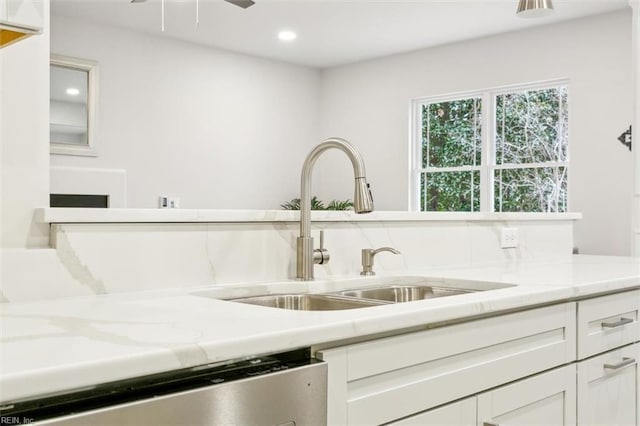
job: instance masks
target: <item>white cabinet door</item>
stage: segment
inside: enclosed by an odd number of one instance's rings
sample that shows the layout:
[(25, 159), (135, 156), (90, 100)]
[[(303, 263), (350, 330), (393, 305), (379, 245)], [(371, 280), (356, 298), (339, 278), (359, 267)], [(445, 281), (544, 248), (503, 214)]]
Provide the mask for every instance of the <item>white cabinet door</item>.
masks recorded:
[(389, 426), (423, 426), (427, 425), (450, 426), (476, 426), (476, 411), (477, 397), (471, 397), (466, 399), (437, 408), (410, 417), (396, 422), (390, 423)]
[(43, 4), (44, 0), (0, 0), (0, 49), (32, 35), (41, 33), (43, 25)]
[(329, 423), (339, 425), (362, 425), (381, 424), (405, 418), (551, 368), (574, 361), (576, 352), (575, 329), (576, 312), (574, 302), (396, 336), (319, 351), (316, 355), (329, 363)]
[(0, 21), (21, 26), (26, 26), (34, 28), (42, 28), (43, 24), (43, 0), (0, 0)]
[(450, 426), (463, 426), (476, 425), (481, 426), (532, 425), (571, 425), (575, 425), (576, 400), (576, 374), (575, 365), (569, 365), (516, 382), (479, 395), (475, 397), (471, 397), (406, 418), (390, 424), (394, 426), (423, 426), (427, 425)]
[(639, 370), (637, 361), (640, 357), (640, 344), (634, 344), (578, 363), (578, 425), (616, 425), (625, 426), (638, 424), (638, 386)]
[(576, 425), (576, 367), (572, 364), (513, 383), (479, 395), (478, 400), (478, 425), (497, 425), (501, 426), (514, 425), (555, 425)]

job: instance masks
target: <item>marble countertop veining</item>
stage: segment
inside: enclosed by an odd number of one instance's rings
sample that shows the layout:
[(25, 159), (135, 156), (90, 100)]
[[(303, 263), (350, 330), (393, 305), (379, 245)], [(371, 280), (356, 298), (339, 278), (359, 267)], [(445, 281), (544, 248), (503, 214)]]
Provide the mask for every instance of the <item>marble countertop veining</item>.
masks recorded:
[[(361, 279), (353, 277), (306, 283), (288, 282), (178, 289), (0, 304), (0, 401), (8, 401), (89, 386), (110, 381), (259, 354), (286, 350), (469, 317), (551, 303), (608, 292), (640, 287), (640, 259), (616, 257), (575, 256), (555, 261), (522, 261), (471, 267), (402, 271), (387, 275), (424, 276), (454, 284), (459, 280), (512, 284), (516, 286), (485, 292), (471, 293), (452, 297), (342, 311), (290, 311), (229, 302), (214, 298), (296, 291), (322, 292), (357, 286)], [(213, 297), (201, 297), (198, 292)]]

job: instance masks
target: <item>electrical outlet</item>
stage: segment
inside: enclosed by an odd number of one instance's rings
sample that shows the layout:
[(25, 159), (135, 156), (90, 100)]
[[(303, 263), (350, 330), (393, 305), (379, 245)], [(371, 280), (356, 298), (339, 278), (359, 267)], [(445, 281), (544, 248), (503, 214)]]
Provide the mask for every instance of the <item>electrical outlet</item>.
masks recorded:
[(159, 195), (159, 203), (158, 207), (161, 209), (164, 209), (169, 208), (169, 197), (161, 195), (160, 197)]
[(178, 197), (174, 197), (162, 196), (163, 195), (159, 196), (159, 208), (164, 209), (179, 208), (180, 198)]
[(502, 228), (501, 235), (501, 248), (514, 248), (518, 247), (519, 238), (518, 237), (518, 228)]

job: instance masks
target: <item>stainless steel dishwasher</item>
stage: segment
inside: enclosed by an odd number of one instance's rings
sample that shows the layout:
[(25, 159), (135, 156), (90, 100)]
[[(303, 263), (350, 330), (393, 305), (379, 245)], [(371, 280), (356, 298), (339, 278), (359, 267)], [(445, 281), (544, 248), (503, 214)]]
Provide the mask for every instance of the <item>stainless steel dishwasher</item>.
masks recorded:
[(276, 425), (281, 426), (326, 425), (327, 395), (327, 364), (310, 358), (309, 349), (303, 349), (279, 354), (257, 357), (216, 365), (208, 365), (110, 383), (68, 393), (5, 403), (0, 408), (0, 420), (18, 424), (89, 426), (152, 426), (248, 425)]

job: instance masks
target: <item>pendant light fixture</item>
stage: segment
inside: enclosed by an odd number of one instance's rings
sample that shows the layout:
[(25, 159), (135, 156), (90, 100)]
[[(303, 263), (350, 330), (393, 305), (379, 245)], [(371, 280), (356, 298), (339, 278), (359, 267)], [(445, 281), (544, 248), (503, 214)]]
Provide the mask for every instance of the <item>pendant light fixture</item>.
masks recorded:
[(517, 11), (517, 16), (524, 18), (534, 18), (547, 16), (553, 12), (553, 7), (552, 0), (519, 0)]

